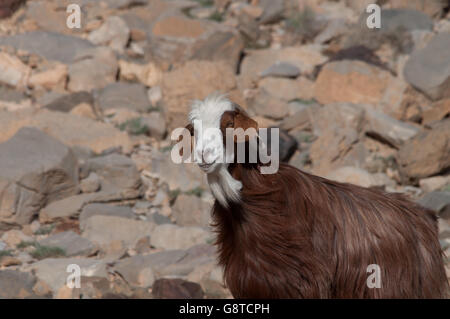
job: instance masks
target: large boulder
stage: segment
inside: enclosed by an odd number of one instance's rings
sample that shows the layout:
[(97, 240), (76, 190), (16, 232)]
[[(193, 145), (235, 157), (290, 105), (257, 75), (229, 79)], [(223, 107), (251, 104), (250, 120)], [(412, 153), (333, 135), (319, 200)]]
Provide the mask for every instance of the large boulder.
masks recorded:
[(76, 193), (78, 185), (78, 167), (77, 160), (69, 147), (52, 137), (35, 128), (22, 128), (10, 139), (0, 145), (0, 220), (6, 222), (14, 222), (27, 225), (45, 204)]
[(450, 120), (446, 120), (437, 124), (429, 131), (425, 131), (418, 134), (414, 137), (406, 142), (399, 150), (397, 155), (400, 171), (404, 176), (411, 178), (422, 178), (434, 175), (449, 168), (450, 166)]
[(450, 97), (450, 55), (445, 53), (450, 51), (450, 32), (446, 32), (435, 35), (425, 48), (414, 51), (405, 65), (404, 70), (405, 79), (412, 85), (434, 100), (438, 100), (442, 98)]

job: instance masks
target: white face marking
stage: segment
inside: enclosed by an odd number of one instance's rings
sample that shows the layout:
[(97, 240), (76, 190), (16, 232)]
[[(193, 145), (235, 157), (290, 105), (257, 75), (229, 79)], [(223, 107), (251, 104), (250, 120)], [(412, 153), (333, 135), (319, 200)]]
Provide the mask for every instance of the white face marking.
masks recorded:
[(227, 99), (222, 96), (214, 95), (206, 98), (204, 101), (196, 101), (193, 103), (189, 118), (194, 127), (195, 144), (194, 157), (201, 169), (208, 174), (208, 181), (211, 190), (216, 199), (225, 207), (228, 207), (228, 201), (236, 202), (240, 200), (240, 190), (242, 187), (242, 183), (234, 179), (227, 170), (228, 165), (225, 160), (225, 148), (223, 144), (223, 136), (220, 130), (220, 124), (222, 116), (224, 112), (234, 110), (233, 104)]
[(223, 112), (234, 110), (232, 103), (228, 100), (220, 96), (207, 97), (204, 101), (197, 101), (193, 103), (192, 110), (189, 115), (190, 120), (194, 127), (195, 132), (194, 135), (195, 139), (194, 160), (198, 163), (200, 168), (207, 173), (213, 172), (217, 168), (220, 163), (224, 163), (225, 150), (223, 143), (223, 136), (220, 130), (220, 123)]

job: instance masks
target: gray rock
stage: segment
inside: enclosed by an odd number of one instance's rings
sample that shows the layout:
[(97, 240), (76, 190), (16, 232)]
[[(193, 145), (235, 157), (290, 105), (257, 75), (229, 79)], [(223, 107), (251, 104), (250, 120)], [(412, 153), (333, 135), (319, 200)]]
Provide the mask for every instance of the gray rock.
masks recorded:
[(418, 203), (425, 207), (430, 209), (436, 212), (443, 218), (450, 221), (450, 192), (444, 192), (436, 191), (426, 194), (425, 196), (418, 200)]
[[(81, 276), (90, 277), (95, 276), (107, 278), (107, 263), (101, 260), (82, 258), (48, 258), (32, 264), (25, 267), (26, 270), (34, 271), (37, 278), (45, 283), (49, 286), (53, 293), (57, 293), (67, 282), (68, 277), (73, 273), (68, 270), (68, 265), (76, 265), (80, 267), (81, 272)], [(80, 285), (83, 285), (82, 281)]]
[(76, 56), (76, 61), (69, 65), (69, 73), (68, 71), (69, 78), (68, 89), (73, 92), (86, 91), (90, 91), (102, 88), (111, 83), (115, 82), (118, 70), (119, 69), (117, 60), (112, 50), (106, 47), (99, 47), (97, 48), (83, 51)]
[(99, 215), (108, 216), (112, 216), (124, 218), (133, 219), (135, 216), (132, 211), (130, 207), (124, 206), (116, 206), (107, 204), (97, 203), (92, 203), (94, 204), (89, 204), (84, 207), (79, 217), (80, 227), (81, 230), (84, 230), (86, 222), (90, 217)]
[(400, 29), (405, 29), (409, 31), (416, 30), (433, 30), (433, 20), (422, 12), (414, 10), (408, 9), (385, 9), (381, 11), (381, 30), (386, 31), (394, 31)]
[(206, 230), (202, 228), (198, 227), (181, 227), (174, 225), (166, 224), (156, 226), (151, 236), (151, 245), (156, 248), (169, 249), (186, 249), (194, 245), (207, 243), (208, 241), (212, 240), (212, 234)]
[(288, 162), (296, 150), (298, 146), (297, 140), (285, 131), (279, 128), (272, 127), (267, 130), (267, 148), (269, 153), (270, 153), (272, 145), (271, 146), (272, 140), (272, 129), (279, 129), (279, 138), (278, 143), (279, 147), (278, 152), (279, 150), (279, 160), (283, 162)]
[(139, 172), (133, 160), (126, 156), (114, 153), (107, 155), (101, 156), (89, 159), (86, 163), (86, 169), (90, 172), (94, 172), (101, 178), (102, 184), (102, 189), (116, 188), (125, 191), (136, 191), (141, 185), (141, 181)]
[(0, 251), (2, 251), (6, 250), (8, 246), (7, 245), (5, 242), (1, 241), (0, 242)]
[(291, 102), (288, 106), (292, 109), (296, 109), (295, 113), (291, 116), (286, 117), (280, 124), (280, 128), (288, 131), (294, 128), (302, 129), (303, 130), (312, 127), (311, 118), (311, 113), (316, 111), (321, 107), (317, 103), (311, 104), (306, 104), (295, 102)]
[(91, 32), (88, 37), (88, 40), (97, 45), (108, 45), (114, 50), (122, 54), (128, 42), (130, 34), (130, 30), (124, 20), (117, 16), (109, 16), (104, 22), (101, 27)]
[(77, 161), (70, 148), (39, 130), (32, 128), (22, 128), (10, 139), (0, 145), (0, 199), (0, 217), (1, 221), (15, 222), (21, 224), (28, 224), (44, 205), (76, 193), (78, 181), (78, 168)]
[(148, 237), (152, 235), (155, 228), (154, 224), (149, 222), (114, 216), (94, 215), (89, 218), (85, 221), (82, 236), (101, 246), (107, 250), (107, 247), (115, 242), (122, 242), (123, 246), (132, 249), (141, 238)]
[(273, 23), (278, 21), (282, 18), (284, 9), (284, 1), (263, 0), (259, 2), (259, 6), (263, 7), (263, 12), (260, 18), (260, 23), (264, 24)]
[(108, 85), (99, 92), (98, 101), (98, 105), (102, 110), (122, 108), (126, 108), (134, 111), (143, 112), (147, 111), (150, 107), (150, 103), (147, 95), (147, 91), (144, 85), (136, 83), (117, 82)]
[(35, 31), (26, 33), (8, 36), (0, 37), (0, 46), (6, 45), (11, 46), (19, 50), (23, 50), (43, 57), (48, 60), (55, 60), (67, 64), (71, 63), (79, 53), (87, 49), (95, 47), (94, 45), (88, 41), (78, 37), (42, 31)]
[(402, 122), (391, 117), (383, 113), (373, 109), (367, 106), (365, 116), (367, 123), (364, 127), (366, 133), (370, 135), (378, 138), (385, 142), (397, 147), (413, 137), (420, 132), (419, 128), (410, 124)]
[(64, 231), (50, 236), (46, 238), (39, 241), (41, 245), (53, 247), (58, 247), (63, 249), (68, 257), (75, 256), (85, 255), (89, 255), (94, 252), (95, 247), (89, 240), (80, 236), (72, 231)]
[(277, 77), (297, 78), (300, 74), (300, 69), (296, 66), (290, 63), (286, 62), (277, 62), (262, 72), (261, 73), (261, 77), (270, 77), (268, 76)]
[(80, 188), (83, 193), (92, 193), (97, 191), (100, 189), (101, 185), (99, 177), (96, 173), (90, 173), (88, 177), (84, 179), (80, 182)]
[(450, 97), (449, 83), (450, 83), (450, 54), (444, 54), (444, 52), (450, 52), (450, 33), (442, 33), (434, 36), (425, 48), (416, 50), (412, 53), (404, 68), (404, 74), (406, 81), (427, 95), (434, 100), (438, 100), (446, 97)]
[(163, 139), (166, 133), (166, 124), (164, 115), (160, 112), (149, 112), (151, 113), (147, 114), (140, 119), (142, 119), (142, 123), (146, 125), (148, 129), (148, 134), (157, 138), (158, 139)]
[(200, 187), (204, 189), (208, 189), (208, 185), (206, 181), (206, 176), (199, 168), (194, 165), (186, 165), (176, 164), (166, 158), (171, 155), (154, 152), (152, 155), (152, 172), (159, 176), (162, 181), (166, 182), (171, 190), (175, 190), (188, 191)]
[(175, 219), (176, 223), (181, 226), (193, 226), (208, 227), (211, 222), (210, 214), (212, 203), (205, 202), (200, 198), (196, 196), (190, 196), (182, 194), (177, 197), (175, 204), (172, 209), (172, 214)]
[(28, 273), (23, 272), (14, 270), (10, 270), (0, 270), (0, 299), (22, 299), (34, 296), (33, 287), (37, 281), (35, 277)]
[(44, 105), (44, 108), (54, 111), (66, 112), (70, 112), (74, 107), (82, 103), (85, 103), (90, 105), (94, 105), (94, 99), (91, 93), (84, 91), (80, 91), (82, 92), (78, 92), (61, 96)]

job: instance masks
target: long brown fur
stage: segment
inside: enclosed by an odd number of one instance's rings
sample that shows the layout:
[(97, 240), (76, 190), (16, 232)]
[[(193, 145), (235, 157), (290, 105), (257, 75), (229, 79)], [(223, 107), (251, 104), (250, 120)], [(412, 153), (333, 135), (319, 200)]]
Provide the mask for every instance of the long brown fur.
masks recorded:
[[(228, 209), (215, 202), (212, 213), (218, 237), (216, 243), (219, 249), (219, 262), (224, 268), (224, 279), (234, 298), (446, 298), (448, 287), (438, 235), (437, 219), (434, 213), (408, 200), (401, 195), (336, 182), (306, 173), (286, 164), (281, 164), (278, 173), (262, 175), (255, 164), (231, 164), (229, 168), (232, 175), (243, 183), (240, 203), (231, 203)], [(381, 270), (381, 288), (369, 288), (367, 284), (368, 276), (367, 265), (378, 264)], [(230, 121), (228, 115), (224, 125)]]

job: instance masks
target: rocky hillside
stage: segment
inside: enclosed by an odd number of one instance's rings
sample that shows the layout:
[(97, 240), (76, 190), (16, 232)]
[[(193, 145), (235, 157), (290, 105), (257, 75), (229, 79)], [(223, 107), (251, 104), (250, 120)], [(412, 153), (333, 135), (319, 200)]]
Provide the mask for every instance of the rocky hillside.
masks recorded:
[[(203, 174), (195, 165), (175, 165), (170, 159), (172, 129), (185, 125), (190, 101), (217, 91), (225, 92), (257, 119), (261, 127), (281, 127), (281, 157), (293, 166), (332, 179), (404, 194), (439, 213), (440, 241), (450, 260), (450, 2), (437, 0), (381, 0), (381, 29), (368, 29), (366, 6), (376, 0), (250, 0), (246, 1), (214, 0), (30, 0), (26, 1), (5, 0), (0, 6), (0, 93), (0, 298), (230, 298), (222, 282), (222, 271), (216, 264), (216, 253), (209, 212), (213, 201)], [(81, 7), (81, 29), (68, 29), (66, 7), (77, 2)], [(72, 263), (81, 268), (81, 288), (69, 289), (66, 285)]]

